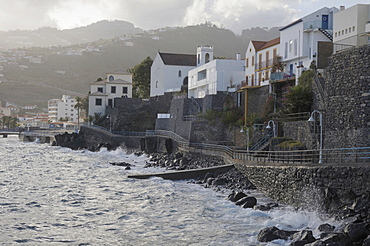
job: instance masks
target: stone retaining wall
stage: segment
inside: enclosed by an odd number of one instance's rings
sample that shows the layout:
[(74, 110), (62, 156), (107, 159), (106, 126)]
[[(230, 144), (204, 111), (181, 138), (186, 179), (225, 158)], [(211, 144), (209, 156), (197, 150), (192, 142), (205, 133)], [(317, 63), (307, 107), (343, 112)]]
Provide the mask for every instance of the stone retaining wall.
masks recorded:
[(279, 202), (297, 207), (314, 210), (319, 209), (326, 212), (332, 212), (344, 206), (352, 204), (354, 197), (370, 192), (370, 166), (366, 165), (334, 166), (322, 164), (318, 166), (312, 166), (264, 165), (250, 165), (236, 162), (235, 166), (262, 192)]

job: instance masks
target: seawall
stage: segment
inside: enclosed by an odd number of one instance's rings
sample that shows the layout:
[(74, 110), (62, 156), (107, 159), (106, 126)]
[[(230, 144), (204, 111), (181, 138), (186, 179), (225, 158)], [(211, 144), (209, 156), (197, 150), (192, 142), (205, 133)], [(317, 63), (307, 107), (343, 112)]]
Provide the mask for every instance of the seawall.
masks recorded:
[(367, 196), (370, 192), (370, 166), (365, 164), (352, 164), (348, 165), (328, 164), (315, 164), (301, 165), (275, 164), (259, 163), (250, 161), (232, 160), (228, 159), (227, 163), (232, 163), (262, 192), (268, 196), (279, 202), (300, 208), (317, 210), (318, 209), (323, 212), (337, 213), (347, 207), (351, 207), (357, 198), (361, 196)]

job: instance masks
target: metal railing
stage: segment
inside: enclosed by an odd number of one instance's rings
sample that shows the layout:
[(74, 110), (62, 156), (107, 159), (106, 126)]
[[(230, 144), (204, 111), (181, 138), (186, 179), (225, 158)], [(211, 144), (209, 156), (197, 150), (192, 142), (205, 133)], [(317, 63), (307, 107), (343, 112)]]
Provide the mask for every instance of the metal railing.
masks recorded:
[(261, 149), (262, 147), (263, 146), (273, 137), (274, 133), (272, 130), (271, 132), (270, 132), (262, 138), (254, 145), (249, 149), (252, 151), (257, 151)]
[[(175, 133), (170, 131), (158, 130), (149, 130), (143, 133), (139, 136), (163, 136), (168, 137), (176, 141), (180, 147), (189, 150), (193, 149), (196, 150), (203, 150), (215, 152), (218, 152), (220, 156), (227, 156), (236, 159), (254, 161), (261, 163), (271, 163), (302, 164), (319, 163), (320, 158), (323, 163), (336, 163), (340, 164), (351, 163), (370, 163), (370, 147), (346, 148), (329, 149), (301, 150), (275, 151), (264, 151), (240, 149), (224, 145), (200, 143), (192, 143)], [(102, 128), (107, 131), (110, 131), (108, 129)]]

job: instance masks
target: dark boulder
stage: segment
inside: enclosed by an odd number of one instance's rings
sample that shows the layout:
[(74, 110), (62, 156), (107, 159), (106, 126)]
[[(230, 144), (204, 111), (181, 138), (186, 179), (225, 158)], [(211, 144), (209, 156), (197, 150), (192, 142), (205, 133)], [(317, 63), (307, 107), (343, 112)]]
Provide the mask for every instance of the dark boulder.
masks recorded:
[(333, 232), (335, 228), (336, 227), (331, 225), (327, 223), (325, 224), (323, 224), (318, 227), (318, 229), (320, 232), (329, 233)]
[(253, 209), (263, 211), (268, 211), (272, 208), (270, 206), (266, 205), (255, 205), (253, 208)]
[(363, 242), (363, 246), (370, 246), (370, 234)]
[(123, 162), (110, 162), (111, 165), (120, 166), (127, 166), (125, 167), (133, 166), (129, 163)]
[[(324, 245), (343, 245), (343, 246), (349, 241), (347, 236), (343, 233), (332, 233), (328, 235), (320, 240), (320, 241), (324, 243)], [(341, 243), (339, 244), (334, 244), (336, 243)]]
[(239, 192), (235, 194), (233, 202), (235, 202), (241, 199), (242, 198), (248, 196), (246, 194), (242, 192)]
[(237, 200), (236, 199), (235, 205), (239, 206), (243, 206), (242, 205), (250, 200), (248, 196), (245, 196), (241, 198)]
[(349, 237), (351, 241), (356, 241), (365, 239), (369, 234), (369, 232), (366, 227), (367, 225), (367, 223), (363, 222), (361, 223), (350, 223), (346, 225), (343, 231)]
[(260, 242), (268, 242), (279, 239), (288, 240), (288, 236), (286, 234), (284, 230), (281, 230), (276, 227), (272, 226), (274, 227), (270, 227), (262, 229), (259, 233), (257, 237), (257, 240)]
[(257, 199), (254, 197), (247, 197), (245, 201), (242, 206), (244, 208), (253, 208), (257, 203)]
[(312, 231), (308, 230), (303, 230), (298, 232), (297, 231), (294, 235), (293, 233), (293, 240), (290, 246), (302, 246), (316, 241), (316, 240), (313, 236), (313, 235)]
[(217, 178), (213, 181), (212, 185), (218, 186), (222, 186), (226, 184), (227, 182), (228, 181), (224, 178)]

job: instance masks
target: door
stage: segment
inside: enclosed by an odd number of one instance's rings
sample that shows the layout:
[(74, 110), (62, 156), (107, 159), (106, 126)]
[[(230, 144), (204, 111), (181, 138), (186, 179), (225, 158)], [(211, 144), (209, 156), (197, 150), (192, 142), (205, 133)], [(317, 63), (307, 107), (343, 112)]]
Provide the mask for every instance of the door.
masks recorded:
[(329, 16), (327, 15), (322, 15), (322, 28), (325, 29), (329, 29), (329, 24), (328, 26), (329, 20)]

